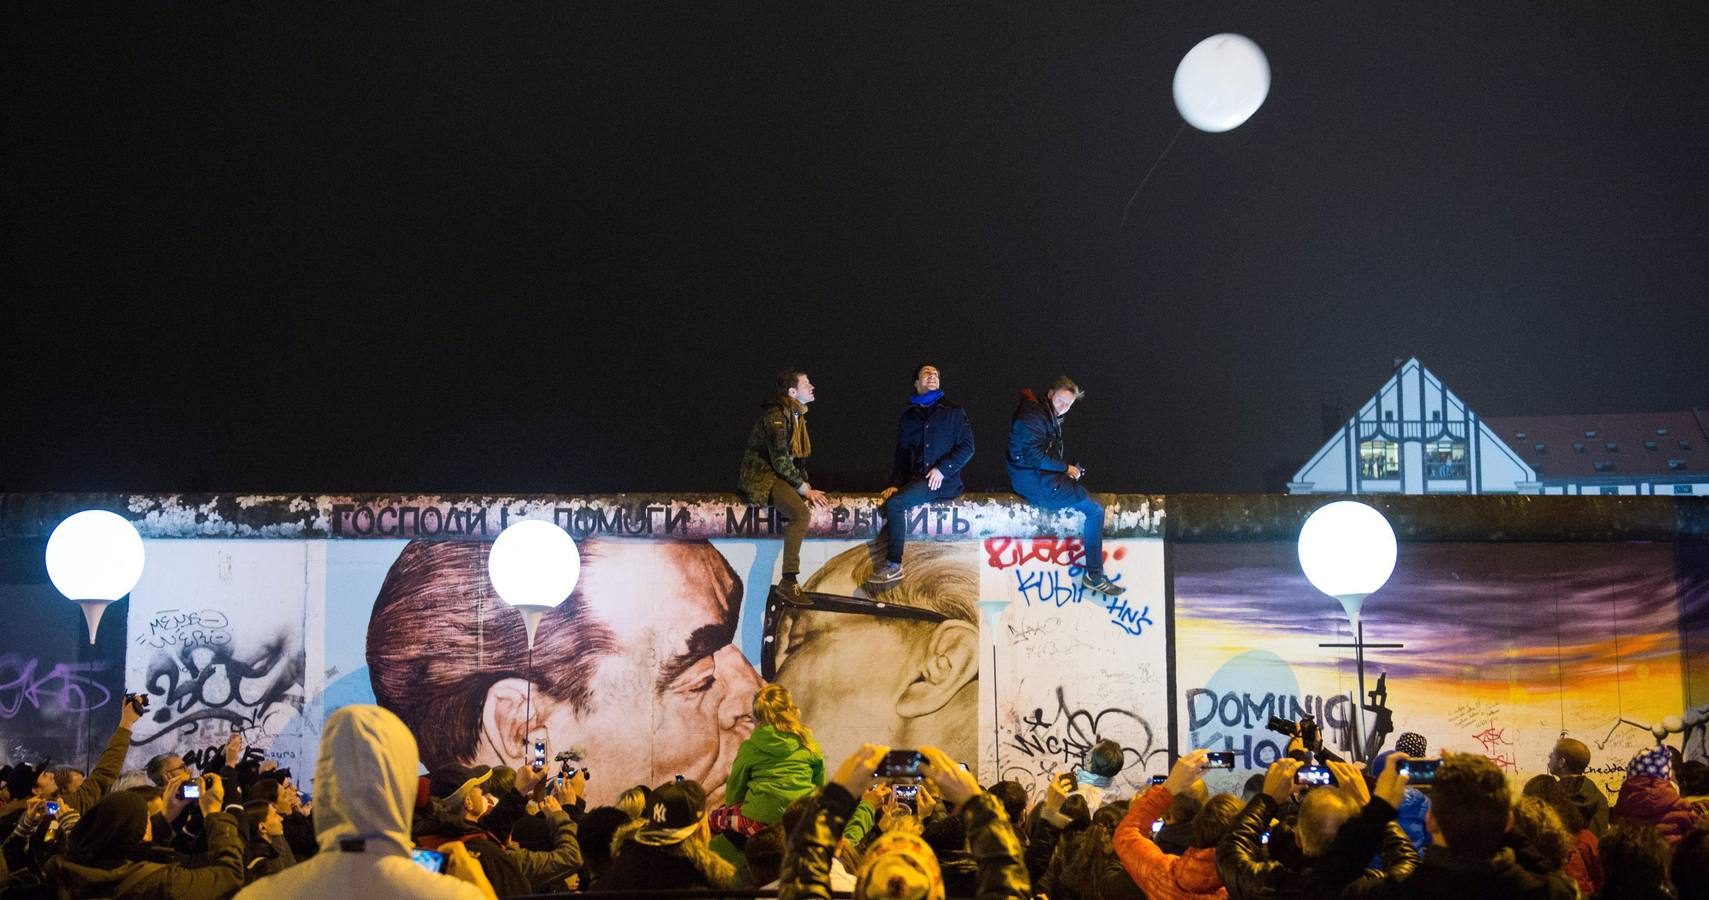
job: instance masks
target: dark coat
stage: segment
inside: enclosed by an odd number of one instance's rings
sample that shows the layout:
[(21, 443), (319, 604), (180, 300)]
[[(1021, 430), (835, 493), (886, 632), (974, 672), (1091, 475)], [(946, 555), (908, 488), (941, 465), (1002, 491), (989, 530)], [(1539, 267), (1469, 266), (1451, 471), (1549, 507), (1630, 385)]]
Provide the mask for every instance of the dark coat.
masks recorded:
[[(1382, 833), (1382, 869), (1375, 873), (1366, 871), (1355, 862), (1329, 854), (1326, 865), (1312, 865), (1308, 859), (1302, 868), (1293, 868), (1265, 857), (1261, 837), (1266, 827), (1277, 814), (1279, 805), (1267, 794), (1259, 793), (1248, 803), (1217, 847), (1216, 858), (1218, 872), (1231, 897), (1240, 897), (1246, 900), (1280, 900), (1284, 898), (1335, 897), (1350, 883), (1361, 880), (1405, 879), (1418, 864), (1419, 856), (1405, 832), (1397, 824), (1372, 819), (1350, 821), (1346, 827), (1361, 828), (1377, 827)], [(1337, 870), (1336, 861), (1346, 863)]]
[(936, 403), (923, 407), (910, 404), (900, 417), (897, 443), (890, 484), (898, 488), (926, 475), (930, 469), (936, 468), (945, 476), (941, 490), (958, 496), (964, 489), (960, 473), (974, 455), (974, 437), (968, 417), (960, 406), (940, 398)]
[[(1432, 847), (1411, 875), (1399, 881), (1391, 879), (1354, 881), (1339, 896), (1350, 898), (1404, 898), (1466, 900), (1497, 898), (1516, 900), (1576, 900), (1577, 886), (1563, 875), (1546, 876), (1529, 871), (1517, 860), (1515, 850), (1506, 846), (1492, 856), (1470, 856), (1446, 847)], [(1382, 828), (1395, 819), (1397, 810), (1381, 798), (1373, 798), (1358, 817), (1348, 820), (1314, 872), (1344, 877), (1347, 872), (1359, 873), (1382, 841)], [(1406, 852), (1414, 853), (1409, 841), (1401, 840)], [(1520, 844), (1520, 854), (1529, 852)], [(1314, 895), (1308, 884), (1308, 896)]]
[(1561, 784), (1583, 816), (1587, 828), (1599, 838), (1606, 834), (1609, 822), (1610, 808), (1605, 792), (1590, 778), (1583, 775), (1567, 775), (1560, 778)]
[(695, 888), (713, 890), (728, 890), (737, 886), (737, 875), (733, 867), (697, 838), (691, 838), (674, 845), (656, 846), (640, 843), (634, 839), (642, 826), (639, 822), (620, 828), (613, 840), (613, 854), (610, 864), (599, 880), (599, 890), (624, 891)]
[(1012, 489), (1031, 503), (1046, 508), (1059, 508), (1071, 505), (1086, 497), (1085, 489), (1076, 481), (1068, 477), (1060, 419), (1047, 404), (1036, 399), (1031, 390), (1025, 390), (1012, 417), (1006, 463)]

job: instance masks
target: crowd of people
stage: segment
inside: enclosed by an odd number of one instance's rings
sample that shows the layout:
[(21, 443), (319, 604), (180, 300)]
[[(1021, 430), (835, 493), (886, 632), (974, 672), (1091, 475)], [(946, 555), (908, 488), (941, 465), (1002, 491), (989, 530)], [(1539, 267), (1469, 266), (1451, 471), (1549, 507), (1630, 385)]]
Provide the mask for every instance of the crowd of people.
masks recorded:
[(695, 889), (800, 898), (851, 894), (863, 900), (1186, 900), (1190, 898), (1709, 898), (1709, 767), (1660, 745), (1631, 758), (1615, 804), (1587, 774), (1592, 754), (1583, 742), (1563, 737), (1546, 760), (1548, 769), (1514, 792), (1506, 775), (1483, 755), (1429, 751), (1425, 737), (1408, 732), (1364, 767), (1294, 739), (1285, 755), (1248, 781), (1242, 796), (1206, 790), (1213, 753), (1191, 750), (1135, 797), (1120, 796), (1124, 750), (1111, 740), (1089, 747), (1078, 765), (1053, 777), (1035, 803), (1016, 781), (981, 786), (968, 767), (934, 746), (900, 750), (867, 743), (831, 772), (788, 690), (771, 684), (753, 697), (754, 730), (735, 758), (722, 805), (713, 806), (699, 781), (683, 778), (625, 789), (614, 805), (588, 808), (588, 769), (569, 760), (521, 767), (446, 766), (423, 775), (415, 737), (395, 715), (377, 706), (347, 706), (327, 718), (309, 804), (287, 771), (261, 761), (235, 738), (196, 774), (179, 755), (157, 755), (140, 771), (121, 772), (140, 707), (128, 703), (93, 771), (13, 765), (0, 772), (0, 897), (253, 898), (316, 896), (493, 898), (580, 892)]

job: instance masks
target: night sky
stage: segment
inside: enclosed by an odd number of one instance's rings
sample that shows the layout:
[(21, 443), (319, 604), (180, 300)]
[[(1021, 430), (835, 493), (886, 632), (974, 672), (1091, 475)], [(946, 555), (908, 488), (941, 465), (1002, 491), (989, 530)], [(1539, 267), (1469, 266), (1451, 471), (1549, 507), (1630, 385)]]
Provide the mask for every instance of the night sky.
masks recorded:
[[(1017, 390), (1069, 372), (1089, 393), (1066, 421), (1069, 449), (1095, 491), (1261, 491), (1267, 469), (1301, 461), (1320, 444), (1320, 396), (1339, 392), (1349, 415), (1388, 375), (1394, 358), (1417, 356), (1484, 416), (1709, 407), (1709, 11), (1709, 3), (828, 4), (630, 3), (297, 6), (8, 4), (3, 38), (0, 485), (6, 490), (185, 490), (562, 492), (732, 490), (743, 441), (776, 369), (805, 366), (820, 390), (811, 417), (816, 485), (833, 490), (880, 487), (913, 366), (931, 361), (972, 417), (979, 442), (969, 488), (1001, 490), (1004, 441)], [(1169, 93), (1175, 64), (1199, 39), (1224, 30), (1247, 34), (1267, 51), (1275, 80), (1265, 106), (1232, 133), (1183, 133), (1121, 223), (1123, 205), (1181, 123)]]

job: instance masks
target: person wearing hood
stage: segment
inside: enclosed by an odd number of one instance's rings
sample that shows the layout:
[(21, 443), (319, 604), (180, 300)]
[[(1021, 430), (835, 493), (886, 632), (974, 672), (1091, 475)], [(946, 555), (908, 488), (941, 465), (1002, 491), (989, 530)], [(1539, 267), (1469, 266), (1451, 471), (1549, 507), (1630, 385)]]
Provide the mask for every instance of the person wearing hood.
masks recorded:
[(599, 884), (601, 890), (618, 891), (687, 888), (729, 890), (741, 886), (736, 868), (710, 848), (706, 809), (706, 793), (697, 780), (671, 782), (654, 789), (644, 817), (619, 829), (613, 840), (613, 857)]
[(410, 834), (418, 787), (419, 755), (414, 737), (395, 715), (375, 705), (353, 705), (339, 709), (325, 720), (315, 775), (317, 793), (314, 817), (320, 851), (312, 858), (248, 885), (237, 896), (243, 900), (308, 897), (359, 897), (363, 900), (404, 900), (408, 898), (438, 898), (442, 900), (478, 900), (495, 896), (479, 865), (460, 842), (443, 843), (436, 849), (445, 855), (445, 874), (435, 874), (412, 860)]
[(1625, 780), (1610, 814), (1610, 822), (1633, 821), (1654, 825), (1670, 845), (1676, 844), (1697, 826), (1697, 809), (1681, 797), (1672, 780), (1672, 758), (1666, 747), (1658, 746), (1640, 752), (1628, 763)]
[(1154, 785), (1130, 804), (1128, 813), (1117, 828), (1112, 843), (1127, 872), (1148, 897), (1158, 900), (1187, 900), (1191, 898), (1228, 896), (1216, 867), (1216, 848), (1241, 809), (1237, 798), (1224, 793), (1211, 798), (1194, 818), (1194, 837), (1190, 847), (1181, 855), (1167, 854), (1151, 840), (1149, 827), (1170, 804), (1175, 794), (1185, 791), (1201, 779), (1208, 766), (1207, 750), (1197, 749), (1179, 759), (1162, 785)]
[(771, 506), (788, 520), (784, 528), (781, 580), (774, 590), (790, 603), (805, 606), (810, 602), (798, 583), (801, 544), (808, 530), (812, 507), (829, 507), (831, 502), (825, 493), (813, 488), (802, 463), (812, 452), (805, 415), (809, 404), (815, 399), (814, 387), (805, 372), (791, 369), (777, 375), (775, 396), (767, 401), (750, 433), (740, 465), (739, 492), (747, 503), (759, 506)]
[[(976, 870), (976, 890), (972, 895), (980, 900), (1031, 900), (1032, 888), (1025, 869), (1020, 842), (998, 798), (981, 790), (975, 778), (937, 747), (921, 747), (918, 752), (926, 759), (919, 772), (935, 786), (962, 822)], [(830, 876), (834, 851), (859, 795), (867, 789), (890, 748), (866, 743), (841, 764), (831, 782), (811, 800), (786, 849), (778, 900), (825, 899), (831, 896)], [(946, 895), (943, 873), (932, 849), (920, 835), (901, 828), (886, 830), (864, 851), (853, 892), (854, 900), (942, 900)]]
[(1081, 582), (1086, 589), (1110, 596), (1120, 595), (1126, 590), (1105, 576), (1103, 568), (1102, 533), (1105, 508), (1089, 494), (1081, 482), (1083, 468), (1066, 462), (1061, 419), (1084, 393), (1070, 378), (1061, 375), (1041, 401), (1030, 389), (1024, 390), (1012, 418), (1006, 462), (1012, 489), (1033, 505), (1046, 510), (1068, 510), (1084, 514), (1084, 569)]
[(756, 728), (739, 748), (726, 787), (727, 806), (713, 812), (713, 831), (729, 831), (748, 837), (781, 820), (784, 810), (797, 799), (824, 785), (825, 772), (822, 754), (786, 687), (773, 683), (761, 689), (755, 696), (752, 706)]
[(230, 895), (244, 883), (244, 844), (236, 817), (222, 811), (224, 788), (217, 774), (202, 777), (200, 807), (207, 827), (209, 865), (193, 868), (151, 860), (149, 800), (132, 791), (117, 792), (95, 804), (81, 816), (64, 854), (48, 860), (43, 869), (46, 880), (59, 886), (62, 896), (117, 898), (173, 897), (177, 900), (212, 900)]
[(933, 501), (958, 497), (965, 491), (960, 474), (974, 454), (974, 437), (969, 420), (962, 407), (944, 399), (939, 370), (931, 364), (917, 366), (912, 383), (913, 393), (900, 420), (890, 485), (879, 495), (885, 517), (886, 563), (874, 570), (868, 581), (875, 584), (890, 584), (902, 579), (908, 509)]
[(1573, 801), (1579, 808), (1587, 826), (1599, 839), (1606, 831), (1609, 824), (1609, 802), (1601, 787), (1584, 774), (1592, 760), (1588, 746), (1576, 739), (1561, 738), (1554, 746), (1547, 761), (1547, 772), (1559, 779)]

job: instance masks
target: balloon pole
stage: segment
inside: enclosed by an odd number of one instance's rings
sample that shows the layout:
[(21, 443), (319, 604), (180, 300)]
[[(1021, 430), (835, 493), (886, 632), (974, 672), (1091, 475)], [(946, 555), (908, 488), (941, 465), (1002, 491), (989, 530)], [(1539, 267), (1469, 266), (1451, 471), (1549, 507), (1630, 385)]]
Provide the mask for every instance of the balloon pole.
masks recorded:
[(1170, 151), (1188, 126), (1183, 123), (1148, 170), (1124, 208), (1120, 227), (1125, 228), (1133, 204), (1160, 164)]
[(104, 611), (110, 601), (103, 600), (77, 600), (76, 602), (82, 609), (88, 628), (89, 644), (93, 646), (96, 642), (97, 630)]

